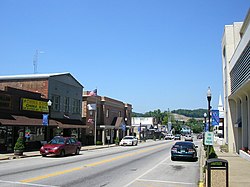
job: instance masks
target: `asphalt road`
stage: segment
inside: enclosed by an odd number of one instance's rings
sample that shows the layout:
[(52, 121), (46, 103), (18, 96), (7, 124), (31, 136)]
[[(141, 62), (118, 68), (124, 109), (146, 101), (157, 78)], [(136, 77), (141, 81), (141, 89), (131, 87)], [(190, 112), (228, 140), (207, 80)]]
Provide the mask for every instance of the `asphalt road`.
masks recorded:
[[(88, 187), (141, 187), (148, 186), (152, 187), (181, 186), (197, 186), (199, 178), (199, 161), (195, 162), (183, 161), (171, 161), (170, 156), (170, 150), (175, 141), (164, 140), (160, 141), (153, 141), (139, 144), (138, 146), (112, 147), (103, 149), (88, 151), (82, 151), (80, 155), (74, 155), (63, 157), (38, 157), (15, 160), (1, 161), (0, 164), (0, 187), (11, 186), (17, 187), (30, 186), (37, 186)], [(195, 144), (199, 146), (198, 150), (200, 150), (201, 141), (195, 141)]]

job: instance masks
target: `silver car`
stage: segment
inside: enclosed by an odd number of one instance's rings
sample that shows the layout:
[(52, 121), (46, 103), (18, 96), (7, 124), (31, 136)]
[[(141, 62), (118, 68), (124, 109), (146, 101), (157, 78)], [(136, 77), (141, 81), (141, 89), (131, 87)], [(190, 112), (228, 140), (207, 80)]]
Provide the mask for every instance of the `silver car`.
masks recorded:
[(185, 141), (189, 141), (193, 142), (193, 138), (192, 135), (188, 134), (186, 136), (185, 134), (185, 139), (184, 137)]

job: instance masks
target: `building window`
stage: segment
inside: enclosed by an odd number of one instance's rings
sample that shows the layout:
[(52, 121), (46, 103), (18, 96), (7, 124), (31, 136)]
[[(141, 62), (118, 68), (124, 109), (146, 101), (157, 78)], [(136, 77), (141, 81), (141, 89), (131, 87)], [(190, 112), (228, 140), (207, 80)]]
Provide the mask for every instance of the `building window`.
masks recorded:
[(109, 109), (107, 109), (106, 112), (106, 118), (110, 117), (109, 116)]
[(119, 117), (121, 117), (121, 111), (119, 111)]
[(69, 111), (69, 97), (65, 97), (64, 100), (64, 112), (68, 113)]
[(54, 95), (53, 94), (52, 99), (53, 104), (52, 105), (53, 111), (60, 111), (60, 96)]
[(79, 113), (80, 111), (80, 100), (74, 99), (73, 100), (73, 113)]

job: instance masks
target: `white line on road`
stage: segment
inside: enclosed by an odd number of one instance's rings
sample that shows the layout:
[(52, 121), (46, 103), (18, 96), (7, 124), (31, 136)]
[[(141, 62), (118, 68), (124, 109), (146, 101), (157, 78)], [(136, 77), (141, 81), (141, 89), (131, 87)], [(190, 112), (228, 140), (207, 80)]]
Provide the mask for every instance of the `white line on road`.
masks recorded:
[(146, 181), (151, 182), (168, 183), (177, 184), (188, 185), (195, 185), (195, 183), (190, 183), (182, 182), (168, 181), (154, 180), (140, 179), (136, 179), (139, 181), (145, 181), (148, 182)]
[(123, 187), (127, 187), (133, 183), (138, 180), (140, 180), (141, 177), (147, 174), (156, 168), (164, 162), (170, 158), (170, 156), (168, 156), (168, 157), (160, 162), (152, 168), (147, 171), (138, 177), (137, 178), (126, 185)]
[(4, 183), (15, 184), (25, 185), (23, 184), (31, 186), (46, 187), (57, 187), (59, 186), (45, 185), (40, 184), (28, 183), (20, 182), (6, 181), (0, 180), (0, 183)]

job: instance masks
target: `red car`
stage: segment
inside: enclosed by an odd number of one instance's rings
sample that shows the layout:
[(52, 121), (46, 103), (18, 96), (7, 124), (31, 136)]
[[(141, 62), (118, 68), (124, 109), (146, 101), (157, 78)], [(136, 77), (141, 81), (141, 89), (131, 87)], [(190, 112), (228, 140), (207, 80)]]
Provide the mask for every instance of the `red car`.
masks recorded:
[(53, 155), (64, 156), (68, 154), (74, 154), (78, 155), (80, 153), (81, 147), (81, 142), (77, 141), (75, 138), (69, 137), (56, 136), (48, 143), (44, 145), (40, 148), (40, 153), (43, 157), (47, 155)]

